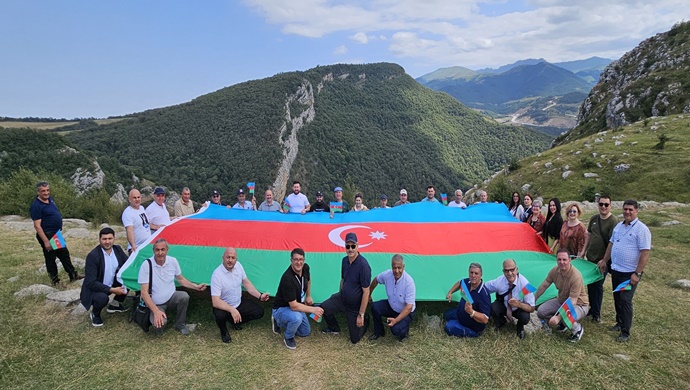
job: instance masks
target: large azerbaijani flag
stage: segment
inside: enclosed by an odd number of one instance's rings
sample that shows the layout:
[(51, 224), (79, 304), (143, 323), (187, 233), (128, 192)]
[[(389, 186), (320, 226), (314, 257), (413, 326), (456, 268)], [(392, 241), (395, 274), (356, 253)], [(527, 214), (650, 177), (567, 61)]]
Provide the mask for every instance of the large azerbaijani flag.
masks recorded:
[[(336, 213), (332, 219), (328, 213), (287, 214), (234, 209), (213, 205), (196, 214), (184, 217), (159, 230), (129, 258), (118, 274), (118, 278), (129, 288), (138, 290), (137, 275), (142, 262), (153, 255), (153, 241), (164, 237), (170, 245), (169, 255), (178, 259), (184, 276), (193, 282), (209, 284), (212, 272), (220, 265), (225, 247), (236, 247), (238, 258), (252, 283), (260, 290), (275, 294), (281, 276), (290, 264), (290, 251), (297, 246), (305, 250), (312, 277), (312, 297), (320, 303), (338, 290), (341, 274), (341, 262), (345, 254), (344, 236), (351, 231), (357, 234), (360, 252), (372, 267), (372, 277), (389, 268), (391, 258), (396, 252), (403, 255), (407, 271), (415, 281), (418, 301), (443, 301), (453, 283), (468, 276), (469, 263), (481, 263), (485, 282), (502, 274), (502, 262), (509, 257), (516, 260), (520, 271), (533, 285), (539, 285), (556, 262), (546, 245), (530, 226), (513, 218), (503, 204), (476, 204), (465, 209), (444, 207), (438, 202), (424, 202), (365, 212)], [(601, 278), (596, 265), (580, 259), (572, 262), (582, 272), (586, 285)], [(557, 295), (552, 285), (541, 298), (540, 302)], [(385, 289), (376, 289), (374, 299), (385, 298)]]

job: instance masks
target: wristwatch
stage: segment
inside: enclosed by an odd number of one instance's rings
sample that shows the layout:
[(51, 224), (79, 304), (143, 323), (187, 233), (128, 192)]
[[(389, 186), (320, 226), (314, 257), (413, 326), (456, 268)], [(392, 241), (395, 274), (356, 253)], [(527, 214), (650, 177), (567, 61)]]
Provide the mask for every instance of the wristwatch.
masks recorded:
[(635, 274), (641, 279), (643, 275), (643, 272), (636, 272)]
[(364, 313), (359, 313), (359, 315), (358, 313), (359, 317), (364, 318)]

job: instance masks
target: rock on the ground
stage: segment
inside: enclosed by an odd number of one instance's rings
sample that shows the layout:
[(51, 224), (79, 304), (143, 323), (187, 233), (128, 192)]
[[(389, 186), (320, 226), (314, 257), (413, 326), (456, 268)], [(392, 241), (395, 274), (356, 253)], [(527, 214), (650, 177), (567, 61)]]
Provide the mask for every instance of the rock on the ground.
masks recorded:
[(429, 332), (437, 332), (441, 331), (441, 321), (440, 317), (436, 315), (432, 315), (430, 316), (425, 313), (423, 315), (423, 321), (426, 325), (426, 330)]
[(10, 229), (14, 230), (23, 231), (34, 231), (33, 221), (7, 221), (2, 223)]
[(614, 167), (614, 172), (618, 173), (625, 172), (630, 169), (630, 164), (620, 164), (615, 166)]
[(595, 173), (587, 172), (588, 173), (584, 173), (584, 177), (587, 178), (595, 178), (599, 177), (599, 175)]
[(198, 325), (199, 324), (193, 323), (191, 324), (187, 324), (187, 327), (190, 332), (194, 332)]
[(671, 226), (681, 224), (681, 222), (676, 220), (670, 220), (672, 221), (667, 221), (662, 223), (661, 226)]
[(614, 354), (613, 357), (619, 359), (627, 361), (630, 361), (630, 357), (626, 355), (622, 354)]
[(0, 216), (0, 221), (4, 222), (17, 221), (22, 221), (27, 219), (23, 217), (18, 215), (6, 215), (1, 217)]
[(538, 317), (535, 311), (530, 314), (530, 322), (525, 325), (524, 329), (527, 335), (528, 334), (533, 334), (542, 329), (542, 326), (541, 321)]
[(63, 236), (67, 238), (95, 238), (98, 234), (87, 228), (79, 227), (74, 228), (70, 228), (63, 231)]
[(7, 281), (8, 282), (12, 283), (18, 281), (20, 279), (19, 276), (15, 276), (8, 278)]
[(565, 179), (572, 173), (574, 172), (570, 170), (568, 170), (562, 173), (562, 178)]
[(70, 312), (70, 314), (76, 316), (80, 316), (86, 313), (87, 313), (87, 311), (82, 304), (77, 304)]
[(521, 188), (523, 194), (529, 192), (530, 187), (531, 189), (531, 184), (524, 184)]
[(48, 300), (65, 306), (75, 302), (79, 301), (80, 297), (80, 289), (73, 289), (69, 290), (57, 291), (47, 295), (46, 298)]
[(548, 162), (544, 164), (544, 165), (546, 169), (550, 169), (553, 165), (553, 163), (552, 162)]
[(677, 280), (671, 284), (672, 287), (677, 288), (688, 290), (690, 290), (690, 280), (686, 279), (679, 279), (681, 280)]
[(29, 296), (38, 295), (46, 295), (57, 292), (58, 290), (52, 287), (46, 285), (40, 284), (33, 284), (18, 291), (13, 294), (19, 298), (24, 298)]
[(91, 224), (85, 220), (73, 218), (64, 218), (63, 221), (63, 228), (67, 229), (72, 228), (90, 228)]

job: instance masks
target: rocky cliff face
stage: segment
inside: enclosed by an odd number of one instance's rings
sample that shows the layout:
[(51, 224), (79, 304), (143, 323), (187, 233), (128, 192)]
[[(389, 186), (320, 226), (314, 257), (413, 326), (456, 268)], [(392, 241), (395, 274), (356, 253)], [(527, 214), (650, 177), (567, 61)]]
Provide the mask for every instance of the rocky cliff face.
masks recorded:
[(690, 22), (676, 24), (670, 31), (658, 34), (640, 43), (637, 47), (609, 65), (602, 74), (598, 83), (591, 91), (579, 110), (577, 127), (555, 142), (561, 143), (606, 129), (612, 129), (651, 117), (690, 112)]

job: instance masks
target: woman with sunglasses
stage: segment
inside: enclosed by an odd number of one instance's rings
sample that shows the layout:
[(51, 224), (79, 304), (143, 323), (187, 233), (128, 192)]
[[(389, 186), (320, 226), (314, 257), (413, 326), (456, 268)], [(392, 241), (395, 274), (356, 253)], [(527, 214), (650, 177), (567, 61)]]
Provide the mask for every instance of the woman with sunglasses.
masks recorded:
[(521, 222), (526, 222), (532, 217), (533, 209), (532, 211), (533, 197), (529, 194), (525, 194), (524, 197), (524, 208), (523, 206), (524, 211), (520, 218)]
[(542, 237), (549, 247), (551, 252), (555, 252), (555, 250), (558, 246), (558, 242), (560, 237), (560, 232), (563, 224), (563, 220), (561, 214), (561, 204), (559, 198), (553, 198), (549, 200), (546, 221), (542, 233)]
[(566, 249), (571, 255), (575, 255), (579, 258), (583, 258), (585, 247), (586, 234), (586, 229), (584, 225), (579, 219), (582, 213), (579, 204), (575, 202), (573, 202), (566, 207), (567, 213), (567, 220), (563, 223), (560, 234), (559, 249)]
[(520, 194), (517, 192), (513, 192), (509, 206), (509, 211), (513, 217), (519, 220), (521, 220), (521, 218), (524, 212), (524, 209), (520, 203)]
[(529, 217), (526, 221), (535, 231), (537, 235), (542, 235), (543, 228), (546, 221), (546, 219), (541, 212), (542, 203), (540, 200), (536, 200), (531, 203), (531, 213)]

